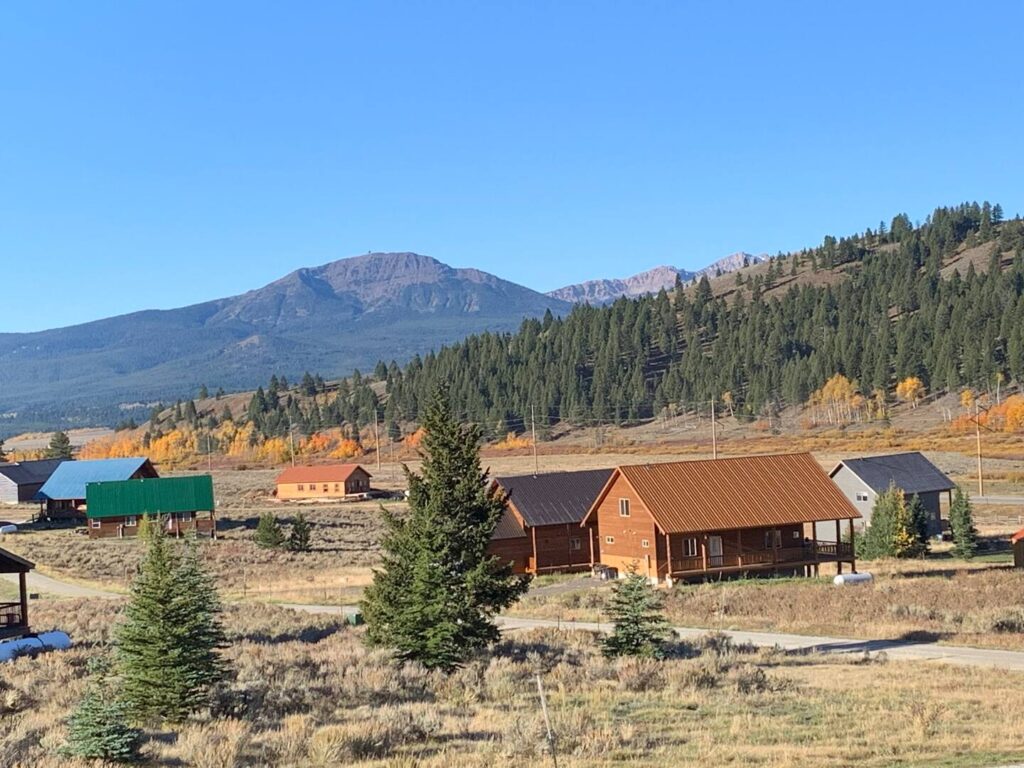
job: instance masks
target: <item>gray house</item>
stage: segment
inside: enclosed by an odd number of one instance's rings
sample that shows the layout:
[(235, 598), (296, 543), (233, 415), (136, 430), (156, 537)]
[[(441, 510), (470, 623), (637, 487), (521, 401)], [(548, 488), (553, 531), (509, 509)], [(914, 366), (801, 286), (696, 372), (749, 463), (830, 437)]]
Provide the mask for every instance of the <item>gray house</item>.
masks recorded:
[(0, 464), (0, 504), (14, 504), (31, 501), (45, 483), (64, 459), (44, 459)]
[[(928, 512), (931, 524), (929, 530), (930, 535), (940, 535), (941, 528), (940, 495), (946, 492), (951, 499), (955, 484), (940, 470), (918, 451), (898, 454), (842, 460), (830, 473), (832, 479), (861, 514), (864, 519), (856, 522), (860, 528), (869, 523), (877, 496), (892, 486), (902, 490), (907, 497), (917, 495)], [(818, 532), (819, 539), (827, 536), (828, 531), (824, 529)]]

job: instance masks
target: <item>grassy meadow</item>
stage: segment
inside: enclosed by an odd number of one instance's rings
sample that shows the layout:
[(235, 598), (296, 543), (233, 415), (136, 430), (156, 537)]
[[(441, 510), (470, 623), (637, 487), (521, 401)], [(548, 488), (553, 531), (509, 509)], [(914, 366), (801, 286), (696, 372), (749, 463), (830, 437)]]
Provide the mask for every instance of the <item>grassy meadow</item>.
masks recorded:
[[(385, 768), (454, 768), (513, 764), (550, 765), (536, 685), (539, 673), (548, 698), (560, 767), (667, 764), (680, 767), (714, 764), (792, 768), (799, 766), (989, 766), (1024, 759), (1024, 709), (1005, 705), (1017, 697), (1024, 675), (996, 671), (886, 661), (884, 654), (870, 658), (809, 655), (735, 647), (718, 634), (676, 648), (666, 662), (606, 661), (590, 633), (543, 630), (510, 633), (499, 645), (449, 678), (412, 665), (399, 668), (384, 651), (366, 650), (360, 629), (348, 628), (334, 619), (271, 606), (230, 606), (226, 614), (234, 678), (218, 693), (215, 706), (184, 727), (146, 730), (145, 764), (207, 768), (361, 765)], [(0, 665), (0, 764), (12, 767), (54, 768), (80, 765), (56, 753), (66, 736), (63, 721), (83, 691), (85, 660), (103, 651), (111, 629), (110, 603), (86, 600), (43, 601), (36, 610), (41, 622), (66, 627), (79, 641), (74, 649)]]

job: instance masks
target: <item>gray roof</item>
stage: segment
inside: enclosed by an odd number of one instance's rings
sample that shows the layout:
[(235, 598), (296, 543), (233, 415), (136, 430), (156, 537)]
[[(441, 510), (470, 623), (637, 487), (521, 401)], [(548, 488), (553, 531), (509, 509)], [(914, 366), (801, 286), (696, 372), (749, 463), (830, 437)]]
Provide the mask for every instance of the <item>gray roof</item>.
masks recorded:
[(843, 460), (831, 473), (832, 477), (844, 465), (873, 490), (877, 493), (884, 493), (892, 484), (907, 494), (915, 494), (951, 490), (956, 485), (940, 470), (919, 452), (905, 453)]
[(0, 464), (0, 474), (6, 477), (16, 485), (38, 485), (46, 482), (54, 471), (66, 459), (44, 459)]
[(519, 538), (526, 538), (527, 534), (514, 515), (506, 508), (501, 517), (493, 533), (491, 538), (497, 540)]
[(509, 494), (511, 503), (527, 525), (534, 526), (581, 523), (612, 473), (611, 468), (570, 472), (561, 472), (496, 478), (496, 482)]

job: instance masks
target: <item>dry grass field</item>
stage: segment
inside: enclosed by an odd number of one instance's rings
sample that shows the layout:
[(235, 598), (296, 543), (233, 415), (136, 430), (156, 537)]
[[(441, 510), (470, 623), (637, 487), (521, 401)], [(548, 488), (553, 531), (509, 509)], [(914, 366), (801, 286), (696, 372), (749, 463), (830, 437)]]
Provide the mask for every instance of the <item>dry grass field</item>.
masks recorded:
[[(510, 634), (500, 645), (450, 678), (411, 666), (400, 668), (383, 652), (366, 650), (360, 632), (332, 620), (268, 606), (247, 606), (227, 610), (234, 678), (217, 697), (217, 706), (183, 728), (147, 731), (146, 765), (207, 767), (364, 765), (385, 768), (458, 768), (474, 766), (549, 764), (534, 674), (543, 676), (562, 767), (658, 764), (685, 767), (713, 764), (774, 767), (991, 766), (1024, 760), (1024, 709), (1005, 704), (1018, 698), (1024, 674), (850, 657), (839, 658), (734, 648), (714, 634), (695, 644), (679, 646), (673, 658), (662, 663), (604, 660), (591, 634), (548, 631)], [(65, 737), (64, 720), (83, 692), (85, 663), (110, 638), (110, 603), (66, 600), (45, 602), (36, 609), (41, 622), (67, 628), (79, 641), (74, 649), (0, 665), (0, 764), (12, 768), (76, 766), (57, 752)]]

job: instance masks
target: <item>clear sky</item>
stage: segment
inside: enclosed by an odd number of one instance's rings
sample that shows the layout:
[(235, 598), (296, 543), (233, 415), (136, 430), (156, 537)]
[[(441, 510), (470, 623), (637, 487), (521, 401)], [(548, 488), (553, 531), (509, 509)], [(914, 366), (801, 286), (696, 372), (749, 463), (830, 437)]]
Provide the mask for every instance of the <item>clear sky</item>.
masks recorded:
[(296, 269), (374, 250), (414, 250), (457, 266), (474, 266), (543, 291), (593, 277), (623, 276), (664, 263), (693, 268), (737, 250), (773, 252), (818, 243), (823, 235), (857, 232), (903, 210), (919, 220), (934, 207), (970, 199), (1000, 201), (1009, 216), (1024, 210), (1024, 3), (900, 3), (457, 2), (29, 2), (0, 4), (0, 321), (0, 331), (36, 330), (150, 307), (167, 308), (243, 292)]

